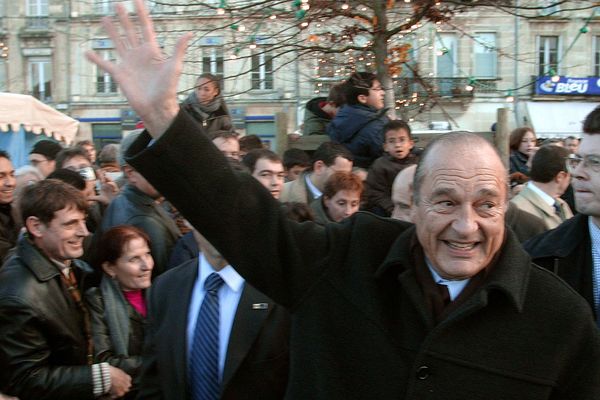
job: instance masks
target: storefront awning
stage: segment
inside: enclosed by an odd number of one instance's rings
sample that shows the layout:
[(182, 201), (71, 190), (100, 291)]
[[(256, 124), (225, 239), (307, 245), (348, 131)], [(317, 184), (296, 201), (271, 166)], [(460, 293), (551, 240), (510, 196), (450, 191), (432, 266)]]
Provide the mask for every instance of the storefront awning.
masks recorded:
[(527, 112), (531, 125), (534, 129), (538, 138), (565, 138), (569, 136), (574, 136), (579, 137), (583, 131), (581, 129), (583, 121), (588, 114), (600, 104), (593, 102), (548, 102), (527, 102)]
[(79, 122), (72, 118), (43, 103), (31, 96), (27, 95), (7, 93), (0, 93), (0, 130), (5, 132), (11, 130), (18, 132), (21, 126), (27, 131), (37, 134), (43, 133), (48, 137), (53, 136), (56, 140), (63, 141), (68, 145), (73, 141), (78, 130)]

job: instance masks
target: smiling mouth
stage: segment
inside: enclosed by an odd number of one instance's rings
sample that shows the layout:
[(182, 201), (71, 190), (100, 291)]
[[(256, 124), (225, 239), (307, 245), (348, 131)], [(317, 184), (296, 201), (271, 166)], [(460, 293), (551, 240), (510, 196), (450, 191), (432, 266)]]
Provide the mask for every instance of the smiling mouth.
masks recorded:
[(477, 246), (478, 242), (468, 243), (461, 243), (445, 241), (443, 242), (449, 247), (453, 249), (465, 251), (466, 250), (471, 250)]

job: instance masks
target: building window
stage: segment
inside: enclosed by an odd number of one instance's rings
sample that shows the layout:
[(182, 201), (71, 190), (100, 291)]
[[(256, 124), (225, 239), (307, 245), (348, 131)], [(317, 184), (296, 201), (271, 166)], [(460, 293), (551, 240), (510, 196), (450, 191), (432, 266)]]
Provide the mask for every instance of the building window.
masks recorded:
[(561, 0), (539, 0), (539, 7), (541, 7), (539, 11), (539, 15), (544, 16), (557, 16), (557, 15), (560, 11), (560, 6)]
[(474, 64), (473, 75), (478, 78), (497, 78), (497, 60), (496, 37), (496, 33), (478, 33), (475, 35), (474, 50)]
[(455, 34), (451, 33), (437, 33), (435, 43), (436, 67), (437, 77), (454, 77), (456, 70), (456, 59), (457, 39)]
[(109, 0), (95, 0), (93, 4), (94, 4), (94, 14), (101, 15), (107, 15), (112, 14), (114, 10), (113, 5), (113, 1)]
[(207, 46), (202, 48), (202, 73), (209, 73), (214, 75), (221, 79), (223, 78), (223, 70), (224, 66), (223, 47)]
[(597, 77), (600, 77), (600, 36), (596, 36), (595, 35), (593, 45), (594, 43), (593, 58), (593, 75)]
[(253, 51), (251, 58), (252, 66), (251, 76), (252, 89), (263, 90), (268, 90), (273, 89), (273, 57), (265, 47), (260, 47)]
[(51, 101), (52, 91), (51, 92), (52, 72), (52, 65), (50, 59), (37, 59), (28, 61), (28, 82), (30, 94), (42, 101)]
[(48, 17), (48, 0), (27, 0), (27, 16), (32, 17)]
[(538, 76), (548, 75), (551, 71), (557, 74), (559, 73), (558, 59), (559, 49), (559, 36), (539, 36), (538, 55)]
[[(100, 68), (96, 66), (96, 89), (98, 94), (113, 94), (117, 93), (117, 83), (112, 79), (111, 75), (106, 72)], [(112, 50), (97, 50), (97, 53), (101, 54), (104, 59), (111, 61), (115, 61), (115, 58), (113, 54)]]

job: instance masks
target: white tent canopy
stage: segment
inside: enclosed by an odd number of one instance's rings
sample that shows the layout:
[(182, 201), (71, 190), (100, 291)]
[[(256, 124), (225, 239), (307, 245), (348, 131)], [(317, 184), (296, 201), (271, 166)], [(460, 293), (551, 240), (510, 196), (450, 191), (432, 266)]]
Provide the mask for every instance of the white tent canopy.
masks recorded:
[(73, 141), (78, 130), (79, 122), (72, 118), (41, 102), (32, 96), (26, 95), (7, 93), (0, 93), (0, 130), (5, 131), (9, 130), (18, 131), (21, 125), (26, 130), (38, 134), (44, 133), (48, 137), (53, 136), (56, 140), (63, 141), (68, 145)]
[(578, 137), (582, 134), (582, 123), (586, 116), (600, 104), (593, 102), (571, 102), (567, 101), (561, 102), (543, 102), (527, 102), (527, 109), (530, 122), (535, 131), (538, 138), (565, 138), (572, 135)]

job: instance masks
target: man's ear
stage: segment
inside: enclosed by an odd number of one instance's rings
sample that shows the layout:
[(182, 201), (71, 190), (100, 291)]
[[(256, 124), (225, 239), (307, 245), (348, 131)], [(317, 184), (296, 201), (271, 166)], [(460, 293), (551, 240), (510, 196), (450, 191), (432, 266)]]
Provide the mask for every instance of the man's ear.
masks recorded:
[(321, 174), (321, 173), (326, 166), (324, 162), (322, 160), (318, 160), (313, 163), (313, 172), (317, 175)]
[(565, 171), (559, 171), (557, 175), (555, 176), (554, 181), (558, 183), (561, 183), (564, 179), (568, 179), (569, 177), (569, 173)]
[(25, 224), (26, 228), (30, 235), (34, 238), (38, 238), (42, 237), (45, 229), (45, 225), (40, 221), (38, 217), (32, 216), (30, 216), (26, 219)]

